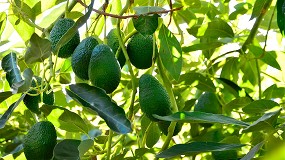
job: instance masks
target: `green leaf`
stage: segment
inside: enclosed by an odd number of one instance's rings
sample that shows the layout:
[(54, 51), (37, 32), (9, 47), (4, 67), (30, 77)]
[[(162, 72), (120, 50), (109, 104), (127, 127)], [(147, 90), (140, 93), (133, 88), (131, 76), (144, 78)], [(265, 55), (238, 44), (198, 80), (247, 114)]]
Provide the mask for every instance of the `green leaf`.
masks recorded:
[(259, 16), (260, 16), (261, 13), (266, 11), (263, 11), (263, 10), (265, 7), (266, 6), (270, 5), (272, 1), (273, 0), (256, 0), (254, 5), (253, 8), (252, 14), (250, 20), (251, 20)]
[(234, 99), (228, 103), (223, 107), (224, 111), (228, 114), (230, 114), (233, 109), (237, 109), (242, 108), (246, 106), (252, 102), (252, 99), (248, 97), (236, 97), (238, 98)]
[(242, 109), (245, 113), (252, 114), (264, 113), (268, 110), (271, 109), (276, 106), (280, 106), (279, 105), (277, 102), (271, 100), (259, 99), (261, 100), (257, 100), (252, 102), (246, 106)]
[(38, 62), (42, 62), (51, 55), (51, 43), (49, 40), (41, 38), (35, 33), (31, 36), (30, 43), (30, 47), (28, 47), (27, 51), (25, 54), (25, 59), (26, 63), (30, 64), (33, 63)]
[(23, 99), (24, 98), (26, 94), (24, 93), (17, 101), (10, 105), (8, 109), (6, 111), (0, 118), (0, 129), (4, 128), (6, 123), (15, 109)]
[(223, 45), (221, 42), (211, 42), (209, 43), (204, 43), (194, 44), (190, 46), (184, 47), (182, 47), (182, 51), (185, 52), (190, 52), (200, 50), (205, 50), (214, 49), (219, 47)]
[(22, 79), (20, 71), (17, 65), (17, 58), (16, 53), (12, 52), (8, 54), (7, 54), (2, 60), (1, 66), (6, 73), (6, 78), (10, 86), (13, 91), (13, 93), (17, 93), (19, 87), (24, 84), (24, 80)]
[(273, 51), (268, 51), (270, 52), (265, 51), (261, 48), (257, 46), (251, 45), (249, 45), (248, 48), (251, 53), (257, 58), (261, 60), (265, 63), (279, 70), (281, 70), (281, 68), (276, 59), (277, 57), (275, 52)]
[(235, 82), (238, 80), (238, 76), (240, 63), (239, 60), (240, 62), (239, 58), (235, 57), (231, 57), (226, 59), (226, 62), (223, 67), (221, 73), (221, 77), (226, 79), (231, 80)]
[(155, 14), (151, 16), (147, 15), (148, 16), (141, 15), (137, 18), (134, 18), (132, 19), (134, 27), (135, 27), (135, 29), (143, 35), (144, 35), (144, 36), (153, 34), (156, 30), (158, 26), (158, 17), (160, 17), (156, 14)]
[(281, 109), (278, 110), (273, 112), (270, 112), (264, 114), (264, 115), (254, 122), (249, 126), (243, 130), (244, 133), (251, 132), (262, 131), (260, 130), (269, 131), (274, 130), (274, 128), (276, 124), (277, 119), (281, 112)]
[(269, 87), (263, 92), (263, 96), (265, 96), (265, 99), (277, 98), (281, 98), (284, 97), (285, 93), (285, 87), (279, 87), (275, 84), (274, 84)]
[(190, 86), (195, 87), (203, 91), (215, 92), (216, 90), (216, 88), (211, 79), (207, 77), (202, 75), (203, 74), (192, 72), (191, 72), (181, 75), (179, 84), (180, 83), (187, 85), (192, 85)]
[(151, 12), (156, 12), (165, 11), (165, 9), (161, 7), (155, 6), (140, 6), (138, 7), (133, 7), (133, 9), (137, 15), (141, 15)]
[(233, 7), (236, 9), (234, 12), (230, 13), (229, 18), (230, 20), (234, 20), (237, 19), (238, 14), (239, 15), (243, 15), (247, 13), (250, 8), (251, 10), (252, 6), (250, 3), (246, 2), (242, 3), (239, 3)]
[(285, 4), (284, 0), (277, 0), (276, 4), (277, 10), (277, 24), (279, 28), (281, 34), (284, 35), (285, 27), (285, 12), (284, 8)]
[(179, 79), (182, 68), (182, 51), (181, 46), (176, 38), (168, 29), (165, 25), (162, 25), (160, 29), (158, 37), (159, 39), (160, 44), (159, 54), (163, 63), (164, 67), (168, 70), (171, 76), (176, 80), (178, 80)]
[(82, 141), (81, 141), (80, 145), (78, 147), (80, 158), (81, 160), (82, 158), (87, 151), (92, 147), (94, 146), (94, 141), (91, 139), (87, 139)]
[(231, 93), (237, 97), (238, 97), (245, 96), (243, 95), (241, 94), (246, 94), (244, 95), (249, 98), (252, 99), (246, 91), (235, 83), (225, 78), (216, 78), (220, 81), (221, 81), (224, 86), (229, 90), (230, 90)]
[(31, 85), (33, 76), (34, 75), (33, 71), (29, 68), (27, 68), (23, 71), (24, 83), (18, 88), (17, 93), (21, 93), (27, 91)]
[(1, 92), (0, 95), (0, 103), (1, 103), (11, 96), (13, 95), (11, 91), (4, 91), (6, 92)]
[(97, 112), (100, 117), (104, 119), (106, 123), (113, 131), (124, 134), (131, 132), (131, 123), (126, 117), (124, 110), (117, 105), (106, 93), (105, 91), (99, 88), (93, 86), (89, 86), (88, 84), (81, 83), (79, 84), (75, 84), (69, 85), (70, 90), (66, 90), (68, 95), (78, 102), (82, 104), (82, 105), (91, 109)]
[(159, 158), (169, 158), (181, 155), (193, 155), (206, 152), (219, 151), (236, 150), (246, 145), (242, 144), (228, 144), (224, 143), (208, 142), (190, 142), (192, 143), (182, 144), (178, 144), (171, 147), (159, 153), (156, 157)]
[(6, 26), (7, 16), (5, 12), (1, 12), (0, 15), (0, 38)]
[(252, 148), (242, 159), (239, 160), (249, 160), (253, 159), (255, 155), (264, 144), (266, 142), (263, 141), (259, 143)]
[(215, 114), (202, 112), (192, 111), (194, 112), (177, 112), (171, 115), (166, 116), (162, 116), (154, 115), (155, 118), (166, 121), (184, 122), (193, 123), (213, 123), (230, 124), (245, 127), (249, 126), (249, 124), (235, 119), (230, 117), (219, 114)]
[(79, 160), (80, 158), (80, 154), (78, 148), (81, 142), (80, 140), (68, 139), (64, 139), (64, 140), (60, 142), (55, 146), (54, 151), (54, 159), (57, 160), (64, 160), (62, 159), (69, 160)]
[[(156, 123), (150, 121), (148, 117), (147, 116), (143, 116), (143, 118), (141, 120), (141, 131), (143, 132), (143, 136), (146, 137), (146, 145), (148, 148), (152, 148), (158, 141), (160, 137), (161, 134), (159, 129)], [(145, 132), (149, 126), (150, 128), (148, 133)], [(148, 135), (145, 135), (146, 134)]]
[(62, 107), (48, 105), (44, 105), (39, 109), (46, 115), (44, 116), (48, 116), (53, 110), (61, 110), (64, 112), (58, 117), (58, 121), (60, 125), (59, 128), (60, 128), (69, 132), (82, 132), (87, 134), (88, 132), (88, 127), (87, 125), (81, 117), (77, 114), (66, 109)]
[(94, 0), (91, 0), (91, 2), (89, 6), (88, 5), (88, 10), (86, 14), (78, 19), (72, 27), (68, 29), (68, 31), (61, 37), (56, 46), (54, 50), (57, 51), (65, 44), (77, 33), (79, 28), (84, 24), (86, 23), (86, 22), (89, 18), (93, 8), (92, 9), (94, 2)]

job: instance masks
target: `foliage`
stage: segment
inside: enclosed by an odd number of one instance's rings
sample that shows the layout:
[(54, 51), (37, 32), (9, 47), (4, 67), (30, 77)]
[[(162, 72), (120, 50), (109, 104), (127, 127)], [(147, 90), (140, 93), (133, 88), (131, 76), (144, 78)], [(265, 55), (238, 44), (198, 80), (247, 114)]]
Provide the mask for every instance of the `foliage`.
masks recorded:
[[(230, 0), (168, 0), (145, 1), (141, 0), (112, 0), (108, 1), (54, 0), (12, 0), (1, 2), (0, 15), (0, 60), (1, 64), (0, 77), (0, 152), (2, 159), (25, 159), (23, 145), (27, 134), (34, 125), (40, 122), (49, 121), (56, 127), (57, 143), (53, 150), (53, 159), (153, 159), (157, 158), (198, 159), (240, 159), (245, 160), (254, 159), (284, 159), (285, 122), (283, 109), (285, 92), (284, 73), (285, 67), (282, 40), (285, 28), (284, 0), (248, 0), (244, 1)], [(127, 62), (121, 63), (121, 79), (112, 91), (105, 91), (89, 81), (87, 77), (83, 80), (76, 76), (72, 68), (72, 57), (58, 56), (60, 48), (79, 32), (81, 41), (92, 36), (101, 44), (112, 44), (109, 57), (120, 57)], [(139, 92), (139, 78), (146, 73), (155, 77), (164, 88), (171, 103), (171, 113), (165, 116), (149, 115), (158, 121), (151, 121), (141, 110)], [(138, 32), (143, 36), (152, 37), (152, 47), (147, 68), (138, 69), (131, 63), (127, 48), (129, 42)], [(220, 114), (202, 112), (194, 110), (197, 100), (206, 92), (214, 93), (222, 109)], [(55, 43), (51, 43), (50, 34), (54, 25), (63, 17), (74, 21)], [(36, 114), (26, 107), (23, 100), (26, 96), (41, 99), (33, 102), (40, 107)], [(114, 42), (107, 38), (107, 33), (112, 30), (116, 36)], [(43, 95), (53, 94), (51, 103), (44, 102)], [(89, 68), (87, 62), (81, 64), (85, 69), (84, 73), (97, 71)], [(32, 86), (35, 77), (39, 77), (43, 80)], [(208, 101), (204, 107), (211, 107), (212, 101)], [(108, 76), (104, 83), (113, 83)], [(101, 72), (108, 72), (105, 67), (100, 67)], [(109, 62), (107, 57), (104, 64)], [(116, 64), (118, 71), (120, 64)]]

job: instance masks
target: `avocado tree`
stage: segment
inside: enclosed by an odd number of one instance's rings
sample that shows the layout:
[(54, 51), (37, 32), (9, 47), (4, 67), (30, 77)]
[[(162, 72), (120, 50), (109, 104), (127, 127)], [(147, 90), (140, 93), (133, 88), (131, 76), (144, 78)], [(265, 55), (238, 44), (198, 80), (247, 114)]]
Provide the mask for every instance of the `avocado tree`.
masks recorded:
[(0, 151), (1, 159), (93, 159), (190, 159), (217, 160), (284, 159), (285, 122), (283, 109), (285, 92), (283, 38), (285, 27), (285, 0), (279, 0), (152, 0), (83, 0), (10, 0), (0, 2), (0, 74)]

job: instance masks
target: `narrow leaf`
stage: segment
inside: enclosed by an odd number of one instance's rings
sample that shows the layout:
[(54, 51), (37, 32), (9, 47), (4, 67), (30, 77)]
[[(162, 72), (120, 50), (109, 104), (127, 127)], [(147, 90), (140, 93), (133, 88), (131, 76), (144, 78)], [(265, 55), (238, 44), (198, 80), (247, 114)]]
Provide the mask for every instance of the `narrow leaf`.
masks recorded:
[(23, 99), (24, 98), (26, 94), (24, 93), (17, 101), (10, 105), (8, 109), (0, 118), (0, 129), (4, 128), (6, 123), (10, 117), (14, 110), (19, 104)]
[(105, 91), (99, 88), (92, 86), (88, 86), (90, 85), (82, 83), (80, 84), (73, 84), (69, 86), (70, 90), (66, 90), (68, 95), (78, 102), (82, 104), (82, 105), (91, 109), (97, 112), (100, 117), (104, 119), (107, 124), (113, 131), (124, 134), (131, 132), (131, 123), (126, 117), (124, 110), (117, 105), (105, 92)]
[(208, 142), (190, 142), (192, 143), (183, 144), (179, 144), (175, 145), (170, 148), (159, 153), (156, 157), (159, 158), (169, 158), (181, 155), (192, 155), (207, 152), (219, 151), (236, 150), (246, 145), (242, 144), (228, 144), (224, 143)]
[(91, 2), (89, 6), (88, 5), (88, 10), (86, 14), (78, 19), (72, 27), (70, 28), (69, 29), (60, 39), (57, 44), (54, 50), (57, 51), (65, 44), (76, 34), (78, 30), (82, 25), (86, 23), (86, 22), (89, 18), (93, 8), (92, 9), (94, 2), (94, 0), (91, 0)]
[(179, 79), (182, 67), (182, 49), (180, 44), (176, 38), (168, 29), (165, 25), (162, 25), (160, 29), (158, 37), (160, 42), (160, 46), (159, 53), (160, 56), (164, 66), (169, 72), (172, 77), (176, 80), (178, 80)]
[(13, 95), (11, 91), (4, 91), (6, 92), (1, 92), (0, 95), (0, 103), (1, 103), (11, 96)]
[(266, 142), (263, 141), (259, 143), (252, 148), (241, 160), (252, 160), (253, 159), (255, 155), (264, 144)]
[(277, 119), (281, 112), (281, 109), (278, 110), (273, 112), (265, 113), (264, 115), (254, 122), (249, 126), (243, 130), (244, 133), (249, 132), (264, 130), (266, 131), (274, 129), (274, 128), (276, 124)]
[(245, 113), (251, 114), (264, 113), (268, 110), (271, 109), (276, 106), (278, 106), (280, 105), (276, 102), (271, 100), (259, 99), (261, 100), (257, 100), (252, 102), (246, 106), (242, 109)]
[(184, 122), (193, 123), (213, 123), (230, 124), (245, 127), (249, 126), (249, 124), (235, 119), (230, 117), (219, 114), (215, 114), (202, 112), (192, 111), (194, 112), (177, 112), (171, 115), (166, 116), (162, 116), (154, 115), (155, 118), (166, 121)]
[(156, 30), (158, 26), (158, 17), (160, 17), (156, 14), (150, 16), (149, 15), (145, 16), (144, 15), (140, 15), (138, 18), (134, 18), (132, 19), (134, 27), (135, 27), (135, 29), (143, 35), (144, 35), (144, 36), (153, 34)]
[(216, 88), (211, 79), (199, 73), (191, 72), (181, 75), (180, 79), (180, 83), (187, 85), (192, 85), (190, 86), (195, 87), (203, 91), (215, 92)]
[(30, 42), (30, 46), (25, 54), (25, 59), (26, 63), (30, 63), (29, 64), (37, 62), (42, 62), (51, 55), (51, 42), (47, 39), (40, 38), (35, 32), (31, 37)]
[(58, 118), (58, 119), (60, 126), (59, 126), (60, 128), (69, 132), (79, 132), (88, 133), (88, 127), (87, 125), (81, 117), (77, 114), (73, 112), (69, 111), (69, 110), (62, 107), (48, 105), (44, 105), (39, 109), (46, 115), (44, 116), (48, 116), (53, 110), (59, 109), (57, 110), (62, 110), (63, 112)]

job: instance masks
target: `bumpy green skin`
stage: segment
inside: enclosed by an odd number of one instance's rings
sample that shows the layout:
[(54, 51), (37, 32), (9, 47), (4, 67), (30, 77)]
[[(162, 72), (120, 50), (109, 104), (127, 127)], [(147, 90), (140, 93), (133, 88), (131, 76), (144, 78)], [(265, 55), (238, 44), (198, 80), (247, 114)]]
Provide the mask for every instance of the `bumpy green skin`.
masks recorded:
[[(54, 97), (54, 93), (52, 90), (51, 92), (47, 94), (47, 92), (43, 92), (43, 103), (49, 105), (54, 105), (54, 100), (55, 102)], [(48, 91), (52, 89), (50, 88), (52, 87), (48, 86)]]
[[(116, 29), (111, 29), (113, 30), (110, 30), (106, 37), (108, 47), (109, 46), (113, 51), (115, 55), (120, 45), (119, 44), (118, 35)], [(126, 61), (126, 60), (123, 53), (121, 49), (120, 48), (118, 55), (117, 59), (118, 59), (121, 69), (123, 67)], [(124, 32), (121, 32), (121, 36), (123, 33)]]
[(154, 119), (153, 114), (158, 114), (156, 115), (164, 116), (168, 115), (172, 113), (171, 108), (171, 104), (170, 99), (166, 91), (156, 78), (151, 75), (147, 74), (145, 74), (140, 77), (139, 82), (139, 101), (141, 108), (142, 112), (144, 112), (149, 119), (153, 121), (157, 121), (159, 120), (155, 118)]
[[(57, 44), (60, 39), (68, 30), (70, 28), (74, 25), (75, 22), (71, 19), (65, 18), (58, 20), (53, 27), (50, 33), (50, 38), (52, 50), (54, 51), (56, 50), (54, 50)], [(78, 30), (76, 33), (69, 42), (68, 42), (60, 48), (58, 53), (58, 57), (65, 58), (67, 58), (71, 56), (73, 52), (76, 47), (80, 42), (80, 38)]]
[(71, 62), (72, 68), (76, 76), (84, 80), (89, 80), (88, 73), (88, 67), (90, 59), (92, 52), (93, 49), (99, 44), (97, 40), (93, 37), (87, 37), (79, 43), (79, 44), (75, 49), (73, 55), (72, 53), (72, 58)]
[[(222, 109), (220, 104), (215, 93), (211, 92), (204, 92), (198, 99), (198, 101), (194, 107), (194, 111), (204, 112), (216, 114), (220, 114), (222, 113)], [(204, 127), (209, 127), (213, 124), (204, 123), (199, 124)]]
[(136, 68), (141, 69), (146, 69), (151, 67), (153, 63), (153, 37), (152, 35), (146, 36), (141, 35), (143, 34), (137, 33), (136, 34), (132, 36), (127, 46), (127, 50), (130, 61)]
[(109, 46), (103, 44), (99, 44), (101, 45), (98, 45), (93, 49), (89, 64), (88, 71), (89, 78), (91, 83), (95, 86), (99, 87), (103, 89), (108, 93), (112, 93), (117, 87), (119, 85), (121, 76), (121, 72), (119, 64), (116, 58), (115, 57), (113, 52)]
[(55, 128), (51, 122), (47, 121), (42, 121), (37, 123), (33, 126), (31, 128), (25, 137), (24, 140), (23, 144), (24, 148), (24, 153), (27, 159), (28, 160), (50, 160), (53, 156), (53, 150), (57, 142), (56, 139), (57, 137)]
[[(159, 121), (158, 124), (159, 129), (161, 130), (164, 135), (167, 135), (168, 133), (168, 127), (169, 127), (171, 122), (167, 121)], [(177, 135), (181, 130), (182, 126), (182, 123), (176, 123), (176, 125), (174, 131), (173, 136)]]
[[(41, 96), (39, 95), (35, 96), (31, 96), (27, 94), (24, 98), (23, 101), (27, 108), (34, 113), (39, 114), (40, 114), (39, 105), (39, 104), (41, 101)], [(42, 79), (39, 77), (35, 77), (37, 81), (37, 83), (33, 78), (31, 85), (31, 87), (38, 87), (36, 86), (41, 85)], [(37, 94), (37, 91), (33, 90), (32, 90), (27, 93), (33, 94)]]

